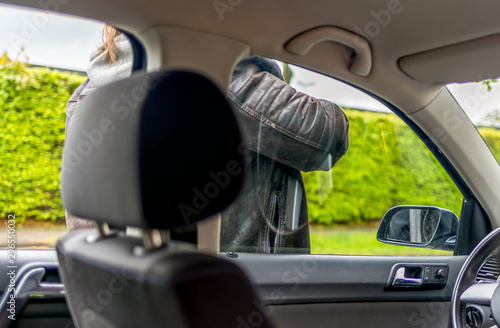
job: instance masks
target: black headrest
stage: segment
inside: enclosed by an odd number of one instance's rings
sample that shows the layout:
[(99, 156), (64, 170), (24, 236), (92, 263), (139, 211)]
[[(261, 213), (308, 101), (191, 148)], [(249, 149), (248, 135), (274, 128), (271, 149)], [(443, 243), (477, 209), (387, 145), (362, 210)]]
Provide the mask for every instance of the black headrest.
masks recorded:
[(241, 138), (235, 117), (225, 97), (213, 83), (203, 76), (191, 72), (171, 71), (148, 74), (144, 73), (134, 74), (131, 78), (113, 83), (96, 90), (81, 102), (67, 134), (64, 151), (62, 175), (62, 196), (65, 207), (73, 215), (119, 226), (134, 226), (148, 228), (169, 229), (194, 223), (222, 210), (236, 198), (242, 186), (244, 163), (241, 148)]

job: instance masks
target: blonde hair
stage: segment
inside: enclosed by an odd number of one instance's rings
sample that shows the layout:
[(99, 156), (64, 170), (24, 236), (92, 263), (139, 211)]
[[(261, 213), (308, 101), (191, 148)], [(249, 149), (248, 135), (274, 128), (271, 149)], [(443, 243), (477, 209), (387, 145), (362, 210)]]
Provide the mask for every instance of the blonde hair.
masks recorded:
[(122, 52), (116, 43), (115, 38), (121, 34), (117, 29), (109, 25), (105, 25), (102, 32), (101, 40), (101, 44), (98, 48), (98, 51), (102, 52), (105, 58), (110, 60), (110, 66), (112, 63), (116, 63), (116, 55), (113, 49), (117, 49), (120, 52)]

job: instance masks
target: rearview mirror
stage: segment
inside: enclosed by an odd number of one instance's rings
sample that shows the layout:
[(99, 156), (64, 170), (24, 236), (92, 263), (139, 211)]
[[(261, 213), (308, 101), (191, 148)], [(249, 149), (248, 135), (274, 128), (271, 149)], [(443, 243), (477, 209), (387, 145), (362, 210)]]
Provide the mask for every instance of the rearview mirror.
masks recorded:
[(458, 227), (458, 218), (454, 213), (448, 210), (436, 207), (428, 206), (398, 206), (389, 210), (382, 219), (377, 234), (377, 240), (384, 243), (407, 246), (431, 248), (445, 250), (453, 250), (455, 246)]

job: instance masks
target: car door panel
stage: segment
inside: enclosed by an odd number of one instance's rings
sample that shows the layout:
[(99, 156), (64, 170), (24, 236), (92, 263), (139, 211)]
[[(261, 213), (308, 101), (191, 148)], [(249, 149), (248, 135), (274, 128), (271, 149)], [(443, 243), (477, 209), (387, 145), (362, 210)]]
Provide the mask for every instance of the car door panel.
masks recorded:
[(378, 327), (391, 328), (414, 327), (440, 328), (447, 327), (450, 315), (450, 302), (431, 302), (358, 302), (356, 303), (333, 303), (303, 304), (299, 305), (295, 304), (275, 306), (274, 311), (271, 316), (279, 327), (297, 328), (302, 327), (318, 328), (349, 327)]
[[(453, 288), (456, 278), (467, 256), (411, 257), (314, 255), (284, 255), (240, 254), (235, 258), (231, 260), (241, 265), (251, 278), (259, 291), (268, 312), (281, 327), (304, 327), (306, 322), (308, 327), (357, 327), (361, 326), (374, 327), (441, 327), (448, 322), (450, 302)], [(394, 265), (401, 263), (418, 265), (423, 264), (447, 264), (449, 268), (448, 279), (445, 288), (429, 290), (416, 290), (411, 287), (399, 290), (385, 290)]]
[[(57, 265), (58, 261), (57, 256), (55, 250), (26, 249), (19, 249), (15, 251), (15, 264), (11, 265), (16, 266), (16, 273), (22, 272), (26, 266), (31, 266), (35, 263), (47, 263)], [(0, 250), (0, 263), (2, 264), (0, 268), (0, 289), (3, 294), (4, 289), (5, 290), (9, 283), (10, 278), (7, 274), (10, 270), (8, 267), (12, 264), (7, 263), (8, 259), (7, 255), (8, 253), (6, 249), (3, 250)]]
[[(466, 256), (427, 257), (340, 256), (330, 255), (272, 255), (239, 253), (236, 258), (221, 254), (241, 266), (248, 274), (259, 291), (267, 313), (282, 327), (303, 327), (307, 323), (307, 327), (357, 327), (361, 326), (378, 327), (442, 327), (449, 319), (449, 304), (454, 283)], [(415, 291), (411, 289), (395, 291), (384, 290), (393, 266), (399, 263), (413, 263), (448, 264), (450, 271), (447, 284), (444, 289)], [(59, 300), (31, 302), (21, 314), (21, 319), (19, 323), (27, 327), (42, 324), (50, 324), (68, 323), (69, 313), (63, 300)], [(17, 256), (17, 272), (23, 272), (27, 268), (38, 267), (37, 263), (58, 264), (55, 250), (19, 250)], [(0, 282), (3, 290), (7, 289), (9, 282), (6, 269), (8, 265), (3, 265)], [(6, 258), (6, 251), (0, 251), (0, 256)]]
[[(73, 327), (72, 320), (64, 296), (64, 287), (60, 281), (57, 269), (58, 262), (55, 250), (34, 250), (24, 249), (15, 251), (15, 263), (8, 263), (7, 250), (0, 250), (1, 265), (0, 274), (0, 286), (2, 293), (0, 304), (1, 313), (0, 318), (0, 327), (8, 327), (15, 324), (15, 327)], [(12, 305), (7, 303), (11, 293), (16, 293), (16, 302)], [(13, 320), (7, 316), (14, 314)], [(13, 308), (13, 312), (6, 311)], [(14, 282), (10, 278), (14, 278)]]

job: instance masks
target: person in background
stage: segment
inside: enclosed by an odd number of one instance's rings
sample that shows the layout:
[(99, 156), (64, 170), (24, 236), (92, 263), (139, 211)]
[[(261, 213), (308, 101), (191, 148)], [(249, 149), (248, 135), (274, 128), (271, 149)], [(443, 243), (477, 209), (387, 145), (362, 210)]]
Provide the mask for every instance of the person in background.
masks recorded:
[[(100, 46), (91, 54), (89, 63), (86, 70), (88, 78), (76, 89), (68, 101), (66, 109), (66, 115), (65, 130), (68, 131), (71, 125), (73, 117), (77, 109), (79, 102), (87, 95), (96, 89), (111, 82), (126, 78), (130, 76), (132, 71), (132, 60), (133, 54), (131, 45), (126, 36), (121, 33), (111, 26), (105, 25), (102, 32), (102, 41)], [(79, 229), (95, 227), (94, 222), (89, 220), (76, 217), (65, 211), (66, 223), (68, 231)]]
[[(252, 55), (237, 64), (233, 74), (228, 97), (240, 125), (248, 159), (246, 183), (240, 197), (222, 213), (221, 234), (221, 251), (272, 253), (310, 253), (308, 215), (305, 191), (301, 171), (329, 170), (348, 150), (348, 120), (341, 108), (329, 101), (315, 98), (296, 91), (285, 82), (278, 66), (273, 60)], [(104, 85), (130, 76), (132, 72), (133, 53), (130, 43), (124, 34), (109, 26), (104, 26), (101, 46), (91, 56), (87, 71), (88, 77), (69, 99), (67, 109), (66, 130), (71, 129), (71, 121), (81, 99), (97, 88)], [(93, 227), (92, 221), (65, 214), (68, 230)]]

